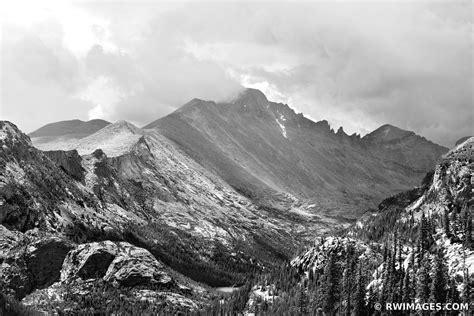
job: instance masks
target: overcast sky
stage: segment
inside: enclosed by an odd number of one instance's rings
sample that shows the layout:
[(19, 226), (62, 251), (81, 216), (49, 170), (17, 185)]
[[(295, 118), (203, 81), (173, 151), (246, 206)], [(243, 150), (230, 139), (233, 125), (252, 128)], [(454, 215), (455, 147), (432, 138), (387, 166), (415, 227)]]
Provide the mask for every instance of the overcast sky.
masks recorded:
[(26, 3), (12, 1), (0, 10), (2, 25), (1, 39), (0, 118), (10, 120), (27, 133), (52, 121), (77, 118), (82, 119), (102, 118), (111, 121), (125, 119), (142, 126), (169, 113), (193, 98), (221, 101), (245, 86), (259, 88), (271, 100), (283, 102), (314, 120), (327, 119), (335, 130), (342, 125), (347, 133), (365, 133), (387, 123), (411, 130), (443, 145), (450, 146), (460, 137), (473, 134), (473, 22), (471, 1), (422, 2), (418, 1), (378, 2), (251, 2), (168, 3), (145, 1), (138, 4), (129, 2), (53, 2), (37, 1)]

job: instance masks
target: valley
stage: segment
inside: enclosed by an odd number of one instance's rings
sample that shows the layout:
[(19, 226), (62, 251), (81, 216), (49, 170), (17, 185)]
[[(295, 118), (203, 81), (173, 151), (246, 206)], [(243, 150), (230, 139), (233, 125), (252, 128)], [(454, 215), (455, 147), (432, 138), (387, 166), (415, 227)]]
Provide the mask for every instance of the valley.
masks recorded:
[[(418, 238), (421, 214), (430, 215), (433, 239), (424, 251), (432, 255), (444, 243), (454, 259), (449, 262), (449, 275), (458, 275), (461, 268), (472, 274), (472, 252), (466, 251), (467, 263), (460, 267), (459, 246), (468, 248), (465, 213), (472, 213), (472, 138), (466, 140), (451, 151), (411, 132), (387, 124), (363, 137), (346, 134), (341, 127), (336, 133), (326, 121), (313, 122), (284, 104), (271, 102), (259, 90), (247, 89), (233, 100), (226, 102), (192, 100), (171, 114), (140, 128), (127, 121), (68, 121), (53, 123), (27, 135), (10, 122), (0, 121), (0, 289), (6, 299), (19, 303), (18, 307), (56, 314), (62, 311), (73, 315), (91, 310), (108, 313), (119, 307), (126, 313), (202, 313), (230, 311), (254, 313), (259, 310), (278, 312), (296, 304), (297, 297), (319, 291), (318, 287), (304, 288), (311, 273), (323, 276), (330, 248), (341, 250), (343, 255), (331, 259), (344, 272), (343, 260), (352, 260), (346, 251), (366, 256), (365, 261), (351, 263), (351, 269), (366, 262), (363, 278), (367, 282), (383, 282), (369, 275), (383, 264), (382, 249), (394, 246), (394, 234), (409, 234), (392, 253), (407, 261), (414, 257), (412, 248)], [(443, 211), (447, 206), (449, 216), (459, 220), (449, 243), (441, 231)], [(335, 290), (334, 303), (341, 311), (344, 305), (341, 294)], [(309, 300), (305, 308), (316, 308), (323, 302)], [(466, 282), (456, 277), (457, 287)]]

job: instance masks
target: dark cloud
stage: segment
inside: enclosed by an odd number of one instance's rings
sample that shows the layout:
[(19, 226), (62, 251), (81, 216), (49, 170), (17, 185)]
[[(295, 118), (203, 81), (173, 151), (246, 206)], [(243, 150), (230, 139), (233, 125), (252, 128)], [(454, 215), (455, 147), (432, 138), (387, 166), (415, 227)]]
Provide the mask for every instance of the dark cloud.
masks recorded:
[[(26, 32), (17, 31), (18, 37), (11, 36), (2, 50), (11, 52), (13, 65), (5, 68), (6, 74), (14, 73), (23, 80), (17, 87), (11, 87), (16, 81), (4, 86), (12, 91), (34, 87), (33, 91), (48, 81), (48, 91), (55, 96), (38, 104), (46, 113), (59, 106), (51, 104), (60, 101), (64, 103), (56, 116), (100, 116), (108, 120), (127, 119), (141, 125), (166, 114), (194, 97), (205, 99), (223, 99), (245, 85), (261, 88), (271, 98), (289, 103), (292, 107), (316, 120), (328, 119), (335, 128), (342, 124), (347, 132), (367, 132), (386, 122), (412, 130), (442, 144), (451, 145), (459, 137), (473, 133), (472, 5), (470, 1), (431, 3), (421, 2), (374, 2), (202, 3), (87, 3), (73, 10), (81, 10), (88, 21), (69, 25), (64, 18), (58, 23), (42, 22)], [(21, 102), (11, 96), (1, 112), (11, 113)], [(52, 120), (49, 116), (40, 116), (38, 120), (44, 123)], [(82, 41), (63, 40), (76, 36), (76, 32)], [(35, 36), (24, 37), (25, 32)]]

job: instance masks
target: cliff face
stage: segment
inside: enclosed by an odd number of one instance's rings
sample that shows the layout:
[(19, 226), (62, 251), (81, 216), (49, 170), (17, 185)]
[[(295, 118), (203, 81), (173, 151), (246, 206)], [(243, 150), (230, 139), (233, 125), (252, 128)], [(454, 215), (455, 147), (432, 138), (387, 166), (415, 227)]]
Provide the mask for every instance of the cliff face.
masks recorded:
[(82, 159), (76, 150), (70, 151), (47, 151), (43, 153), (48, 157), (65, 172), (69, 175), (74, 179), (81, 182), (85, 180), (84, 171), (85, 171), (82, 167), (81, 163)]
[[(6, 227), (24, 232), (36, 227), (49, 231), (59, 230), (63, 223), (57, 221), (56, 215), (60, 214), (62, 209), (68, 208), (75, 209), (83, 209), (87, 206), (95, 207), (97, 202), (90, 193), (83, 190), (70, 175), (64, 172), (68, 169), (81, 178), (77, 158), (72, 152), (69, 160), (63, 160), (63, 165), (67, 161), (66, 168), (61, 169), (55, 162), (42, 152), (32, 146), (29, 138), (18, 130), (15, 125), (8, 122), (0, 122), (0, 169), (0, 206), (2, 210), (0, 214), (0, 223)], [(67, 156), (68, 154), (52, 154), (53, 157)]]

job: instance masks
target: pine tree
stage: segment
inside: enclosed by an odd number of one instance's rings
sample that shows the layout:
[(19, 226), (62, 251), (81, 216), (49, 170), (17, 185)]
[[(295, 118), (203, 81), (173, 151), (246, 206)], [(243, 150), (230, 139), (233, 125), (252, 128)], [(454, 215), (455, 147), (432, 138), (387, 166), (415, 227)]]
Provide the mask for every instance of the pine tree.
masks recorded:
[(304, 281), (300, 288), (299, 298), (298, 303), (298, 309), (299, 315), (307, 315), (308, 309), (307, 311), (308, 303), (307, 289), (307, 285), (306, 281)]
[(411, 288), (412, 290), (411, 278), (410, 267), (408, 267), (405, 272), (404, 278), (403, 281), (402, 302), (410, 303), (412, 299), (412, 293)]
[(463, 208), (463, 243), (466, 248), (470, 249), (472, 246), (472, 215), (466, 202)]
[(334, 253), (331, 253), (327, 261), (324, 271), (323, 279), (321, 287), (322, 292), (322, 296), (323, 308), (326, 313), (331, 314), (334, 312), (335, 305), (337, 301), (338, 283), (338, 274), (335, 255)]
[(449, 287), (447, 297), (447, 302), (454, 303), (459, 303), (460, 301), (460, 299), (456, 284), (454, 280), (455, 279), (450, 279), (449, 282)]
[(431, 246), (433, 240), (432, 239), (432, 226), (430, 220), (427, 219), (424, 212), (422, 214), (420, 225), (420, 233), (419, 235), (422, 254), (422, 258), (427, 251), (428, 251)]
[(463, 284), (461, 296), (462, 302), (470, 304), (471, 302), (471, 294), (469, 272), (466, 266), (466, 255), (464, 247), (463, 250)]
[(346, 307), (345, 312), (346, 316), (350, 316), (351, 314), (351, 308), (352, 310), (351, 301), (351, 292), (349, 291), (347, 291), (346, 300)]
[(448, 208), (445, 207), (444, 210), (444, 214), (443, 212), (444, 218), (444, 230), (447, 237), (449, 238), (451, 237), (450, 222), (449, 217)]
[(365, 315), (374, 315), (375, 311), (374, 307), (375, 305), (375, 303), (381, 303), (379, 299), (378, 298), (377, 292), (372, 288), (374, 287), (370, 287), (369, 290), (368, 297), (368, 301), (366, 306), (366, 310), (367, 314)]
[(425, 303), (429, 302), (430, 294), (430, 275), (429, 277), (430, 266), (428, 258), (424, 258), (420, 264), (420, 266), (418, 271), (417, 296), (417, 297), (421, 303)]
[(456, 205), (453, 209), (452, 214), (452, 219), (451, 223), (452, 233), (453, 235), (457, 236), (458, 232), (459, 225), (458, 216), (458, 208)]
[(418, 270), (420, 266), (424, 256), (421, 245), (421, 239), (420, 237), (417, 241), (414, 252), (414, 259), (416, 266), (416, 270)]
[(400, 237), (398, 240), (398, 266), (401, 272), (403, 266), (403, 262), (402, 253), (403, 247), (401, 241)]
[(365, 315), (366, 310), (365, 307), (365, 278), (364, 278), (361, 265), (359, 265), (359, 266), (356, 283), (356, 289), (354, 301), (354, 312), (355, 316), (360, 316)]
[(314, 281), (314, 272), (313, 268), (310, 268), (309, 270), (308, 277), (309, 282), (311, 285)]
[(345, 267), (343, 275), (342, 288), (341, 294), (345, 298), (346, 304), (346, 314), (350, 316), (351, 306), (352, 301), (351, 295), (353, 291), (354, 281), (355, 283), (354, 273), (356, 268), (357, 262), (357, 258), (355, 254), (355, 248), (353, 244), (349, 244), (346, 249)]
[(446, 267), (444, 263), (445, 259), (442, 251), (439, 251), (434, 263), (433, 270), (433, 276), (431, 284), (431, 297), (430, 295), (431, 302), (438, 303), (445, 303), (446, 299), (447, 291), (446, 292), (447, 284), (447, 274)]
[(394, 281), (395, 261), (395, 255), (391, 251), (387, 251), (386, 260), (384, 263), (382, 278), (382, 291), (380, 301), (382, 305), (387, 302), (391, 302), (394, 300), (393, 285)]

